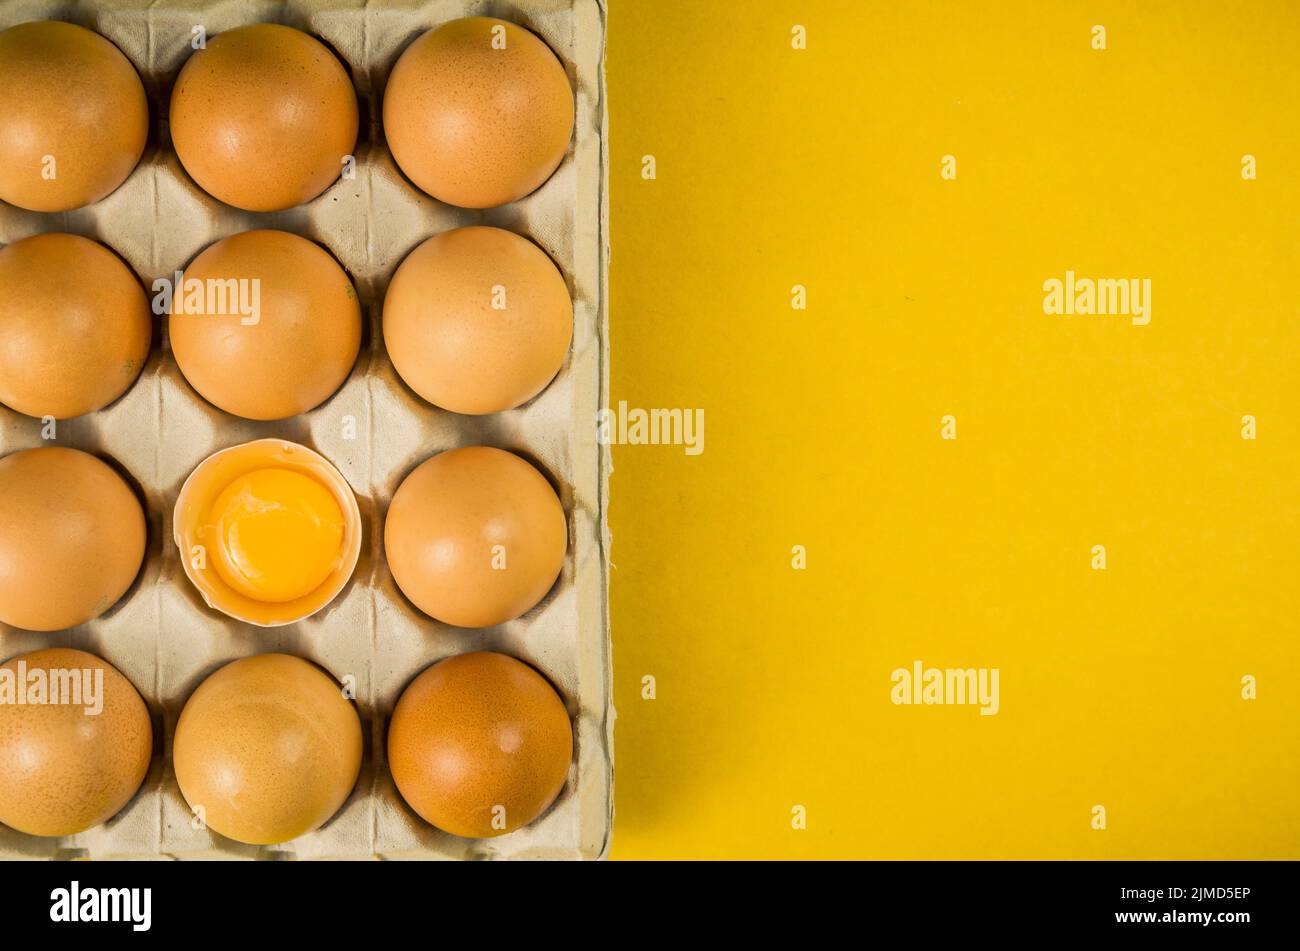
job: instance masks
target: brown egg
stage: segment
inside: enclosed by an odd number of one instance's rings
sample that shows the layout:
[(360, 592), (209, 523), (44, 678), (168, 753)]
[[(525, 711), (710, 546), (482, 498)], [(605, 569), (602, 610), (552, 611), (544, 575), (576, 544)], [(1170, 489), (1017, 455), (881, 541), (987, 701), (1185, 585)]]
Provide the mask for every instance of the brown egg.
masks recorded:
[(173, 752), (175, 774), (185, 800), (213, 831), (247, 844), (274, 844), (288, 841), (323, 826), (346, 801), (358, 778), (362, 752), (361, 722), (353, 705), (343, 697), (339, 684), (318, 667), (298, 657), (273, 652), (233, 661), (216, 671), (201, 684), (183, 708), (175, 733)]
[(567, 151), (574, 122), (573, 94), (563, 66), (542, 40), (522, 27), (495, 18), (473, 17), (452, 21), (422, 35), (405, 50), (394, 66), (383, 98), (383, 128), (397, 165), (419, 188), (443, 202), (469, 208), (493, 207), (517, 200), (541, 186), (559, 166)]
[(123, 478), (98, 458), (75, 449), (47, 447), (18, 451), (0, 459), (0, 622), (33, 631), (54, 631), (73, 627), (99, 616), (122, 597), (138, 573), (145, 553), (146, 527), (141, 505)]
[(20, 24), (0, 33), (0, 154), (0, 200), (34, 211), (66, 211), (101, 200), (123, 183), (141, 158), (148, 134), (148, 107), (144, 88), (131, 62), (108, 39), (81, 27), (53, 20)]
[(427, 401), (457, 413), (484, 414), (510, 409), (535, 397), (558, 372), (567, 354), (572, 334), (572, 305), (564, 280), (550, 258), (533, 243), (510, 232), (491, 227), (465, 227), (433, 236), (414, 249), (397, 269), (385, 296), (382, 330), (390, 356), (401, 378)]
[(0, 665), (0, 822), (23, 833), (44, 836), (73, 835), (105, 822), (120, 811), (136, 793), (148, 771), (152, 752), (152, 729), (148, 709), (133, 685), (115, 668), (97, 656), (74, 649), (53, 648), (20, 655)]
[(321, 42), (301, 31), (277, 24), (256, 24), (222, 32), (193, 54), (182, 69), (173, 88), (170, 113), (171, 134), (179, 160), (201, 188), (223, 202), (250, 211), (277, 211), (312, 200), (340, 176), (357, 140), (358, 116), (356, 96), (344, 66)]
[(470, 838), (487, 838), (510, 832), (535, 820), (550, 806), (564, 786), (573, 752), (572, 728), (563, 701), (548, 681), (528, 665), (504, 654), (485, 652), (453, 656), (426, 669), (405, 689), (394, 711), (388, 733), (388, 756), (394, 780), (403, 798), (426, 821), (450, 834)]
[[(233, 235), (208, 247), (185, 269), (183, 284), (187, 297), (174, 296), (168, 336), (177, 363), (189, 383), (208, 401), (234, 415), (257, 420), (280, 419), (306, 412), (326, 400), (343, 384), (357, 359), (361, 335), (361, 313), (356, 293), (346, 273), (324, 249), (308, 240), (282, 231), (260, 230)], [(241, 306), (234, 306), (236, 292), (228, 294), (224, 307), (214, 291), (237, 279)]]
[(562, 568), (568, 538), (564, 511), (552, 487), (537, 469), (516, 455), (498, 449), (478, 446), (451, 450), (432, 457), (409, 474), (393, 496), (385, 522), (385, 552), (396, 583), (417, 608), (436, 619), (462, 627), (486, 627), (514, 619), (536, 605), (552, 587)]
[(296, 622), (325, 607), (344, 588), (358, 560), (363, 532), (357, 500), (346, 480), (325, 458), (306, 447), (284, 440), (264, 439), (225, 449), (206, 458), (185, 481), (177, 500), (173, 521), (174, 536), (186, 574), (209, 606), (237, 619), (265, 627)]
[(28, 416), (64, 419), (98, 410), (121, 396), (139, 376), (151, 346), (152, 324), (148, 299), (132, 271), (111, 251), (96, 242), (70, 234), (43, 234), (18, 241), (0, 250), (0, 380), (0, 402)]

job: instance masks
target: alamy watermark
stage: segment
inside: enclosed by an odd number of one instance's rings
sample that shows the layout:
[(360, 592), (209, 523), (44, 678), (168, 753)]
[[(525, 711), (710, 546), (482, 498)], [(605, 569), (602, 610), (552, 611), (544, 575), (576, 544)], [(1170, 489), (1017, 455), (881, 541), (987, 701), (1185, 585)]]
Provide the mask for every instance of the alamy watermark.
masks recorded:
[(67, 888), (56, 888), (50, 892), (50, 920), (55, 923), (128, 923), (135, 932), (149, 931), (151, 927), (152, 888), (147, 887), (114, 888), (82, 886), (78, 880), (72, 880)]
[(597, 412), (597, 440), (603, 445), (680, 445), (687, 456), (699, 456), (704, 450), (704, 410), (700, 408), (629, 408), (626, 401), (620, 400), (615, 408), (603, 408)]
[(33, 705), (81, 706), (86, 716), (97, 716), (102, 712), (104, 697), (103, 687), (104, 673), (102, 668), (28, 668), (25, 660), (20, 660), (12, 667), (0, 668), (0, 705)]
[(153, 283), (154, 297), (152, 303), (154, 315), (238, 317), (241, 325), (250, 326), (260, 323), (260, 278), (234, 278), (185, 278), (182, 271), (177, 271), (172, 278), (158, 278)]
[(1066, 270), (1064, 280), (1050, 277), (1042, 285), (1044, 295), (1042, 307), (1045, 314), (1060, 316), (1108, 316), (1129, 317), (1133, 326), (1145, 326), (1151, 322), (1151, 278), (1078, 278), (1073, 270)]
[(943, 668), (925, 667), (920, 659), (914, 661), (911, 668), (897, 668), (891, 674), (891, 702), (897, 705), (978, 705), (982, 716), (996, 715), (1000, 709), (1000, 668)]

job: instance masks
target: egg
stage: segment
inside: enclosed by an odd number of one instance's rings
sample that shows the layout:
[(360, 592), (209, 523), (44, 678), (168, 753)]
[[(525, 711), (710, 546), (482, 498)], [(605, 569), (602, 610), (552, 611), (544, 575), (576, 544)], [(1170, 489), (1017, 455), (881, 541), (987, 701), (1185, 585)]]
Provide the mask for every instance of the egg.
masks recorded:
[(112, 818), (132, 799), (148, 772), (154, 743), (148, 708), (132, 684), (114, 667), (98, 657), (80, 650), (53, 648), (20, 655), (0, 665), (0, 823), (24, 833), (41, 836), (65, 836), (85, 831)]
[(400, 377), (421, 397), (438, 406), (462, 414), (486, 414), (513, 408), (535, 397), (558, 372), (567, 354), (572, 335), (573, 306), (563, 277), (547, 255), (533, 243), (508, 231), (491, 227), (466, 227), (435, 235), (416, 247), (399, 266), (390, 283), (383, 306), (383, 332), (388, 352)]
[(311, 201), (340, 176), (358, 138), (357, 98), (344, 66), (328, 48), (304, 32), (277, 24), (257, 24), (233, 29), (209, 39), (205, 48), (195, 52), (180, 71), (172, 92), (170, 118), (172, 140), (183, 167), (203, 190), (225, 203), (250, 211), (276, 211)]
[(174, 536), (186, 574), (209, 605), (236, 619), (265, 627), (296, 622), (327, 606), (339, 593), (352, 575), (360, 553), (362, 526), (357, 499), (343, 476), (323, 457), (304, 446), (277, 439), (263, 439), (219, 451), (200, 464), (181, 487), (173, 517)]
[(74, 627), (101, 615), (124, 595), (138, 573), (145, 553), (146, 529), (143, 508), (126, 481), (104, 462), (86, 452), (62, 447), (44, 447), (18, 451), (0, 459), (0, 622), (33, 631), (54, 631)]
[(176, 727), (173, 748), (174, 772), (183, 797), (211, 829), (238, 842), (262, 845), (286, 842), (323, 826), (343, 805), (357, 781), (362, 755), (361, 718), (331, 676), (307, 661), (287, 654), (269, 653), (240, 659), (223, 666), (201, 683), (184, 706)]
[(83, 27), (56, 21), (22, 23), (0, 33), (0, 160), (0, 199), (28, 210), (43, 212), (65, 211), (100, 201), (120, 186), (139, 162), (146, 144), (149, 122), (145, 90), (131, 62), (109, 40)]
[(426, 669), (403, 691), (394, 711), (388, 733), (388, 757), (394, 781), (402, 797), (423, 819), (445, 832), (468, 838), (486, 838), (508, 833), (535, 820), (552, 804), (564, 786), (573, 752), (572, 730), (564, 702), (546, 679), (528, 665), (500, 653), (484, 652), (453, 656)]
[(184, 377), (204, 399), (233, 415), (256, 420), (282, 419), (311, 410), (331, 396), (345, 381), (358, 357), (361, 337), (361, 312), (354, 287), (346, 274), (325, 249), (301, 237), (278, 230), (257, 230), (226, 237), (201, 252), (184, 272), (182, 284), (173, 300), (168, 326), (171, 350)]
[(396, 163), (417, 187), (443, 202), (469, 208), (488, 208), (518, 200), (544, 184), (566, 155), (574, 123), (574, 98), (564, 67), (543, 41), (526, 29), (501, 19), (473, 17), (451, 21), (418, 37), (400, 56), (389, 78), (383, 100), (383, 129)]
[(553, 586), (563, 565), (567, 542), (567, 526), (562, 504), (542, 473), (515, 454), (493, 448), (477, 446), (448, 450), (425, 461), (406, 477), (392, 498), (386, 518), (384, 542), (387, 561), (398, 586), (417, 608), (436, 619), (461, 627), (488, 627), (516, 618), (535, 606)]
[(133, 272), (109, 248), (75, 234), (41, 234), (15, 242), (0, 250), (0, 372), (0, 402), (25, 415), (63, 419), (98, 410), (120, 397), (135, 382), (148, 356), (153, 330), (148, 300)]

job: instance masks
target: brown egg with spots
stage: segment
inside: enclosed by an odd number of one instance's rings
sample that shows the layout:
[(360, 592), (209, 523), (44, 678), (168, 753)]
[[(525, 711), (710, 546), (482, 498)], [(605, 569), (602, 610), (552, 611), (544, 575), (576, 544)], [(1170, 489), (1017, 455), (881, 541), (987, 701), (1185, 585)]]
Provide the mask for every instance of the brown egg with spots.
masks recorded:
[(0, 665), (0, 823), (24, 833), (41, 836), (67, 836), (84, 831), (111, 819), (132, 799), (149, 770), (153, 739), (148, 709), (133, 685), (114, 667), (98, 657), (80, 650), (53, 648), (20, 655)]
[(172, 92), (170, 112), (171, 135), (180, 163), (202, 189), (225, 203), (250, 211), (277, 211), (311, 201), (340, 177), (357, 141), (358, 115), (356, 95), (343, 64), (321, 42), (301, 31), (277, 24), (258, 24), (231, 29), (208, 40), (206, 48), (195, 52), (181, 70)]
[(203, 681), (185, 705), (176, 727), (172, 759), (180, 791), (192, 809), (202, 809), (207, 826), (221, 835), (244, 843), (263, 845), (286, 842), (321, 827), (337, 813), (356, 784), (362, 757), (362, 732), (359, 716), (334, 679), (306, 660), (285, 654), (273, 653), (244, 658), (225, 665)]
[(138, 573), (145, 553), (146, 523), (140, 503), (124, 479), (106, 463), (87, 453), (69, 448), (47, 447), (18, 451), (0, 459), (0, 622), (33, 631), (56, 631), (83, 624), (108, 610), (125, 594)]
[(72, 210), (101, 200), (123, 183), (140, 160), (146, 144), (149, 121), (146, 94), (134, 67), (115, 45), (99, 34), (72, 24), (55, 21), (20, 23), (0, 35), (0, 164), (0, 200), (34, 211), (49, 212)]
[(451, 657), (423, 671), (403, 692), (394, 711), (388, 733), (388, 756), (394, 780), (403, 798), (422, 818), (445, 832), (471, 839), (503, 835), (535, 820), (549, 808), (564, 787), (573, 753), (572, 729), (564, 703), (550, 683), (532, 667), (502, 653), (482, 652)]
[(433, 404), (460, 414), (486, 414), (511, 409), (533, 398), (544, 389), (563, 364), (572, 336), (572, 305), (564, 279), (550, 258), (530, 240), (494, 227), (466, 227), (435, 235), (416, 247), (399, 266), (387, 290), (383, 311), (383, 331), (386, 347), (400, 376), (416, 393)]
[(101, 409), (121, 396), (135, 382), (148, 356), (153, 333), (149, 301), (134, 273), (109, 248), (80, 236), (56, 233), (39, 235), (14, 242), (0, 251), (0, 402), (28, 416), (66, 419)]
[(485, 16), (453, 20), (418, 37), (403, 53), (393, 68), (383, 98), (383, 128), (396, 163), (417, 187), (441, 201), (466, 208), (488, 208), (518, 200), (541, 186), (563, 161), (574, 126), (574, 98), (564, 67), (546, 44), (530, 31), (506, 21)]
[(325, 401), (344, 383), (357, 359), (361, 337), (361, 313), (355, 290), (346, 273), (324, 249), (308, 240), (283, 231), (261, 230), (232, 235), (208, 247), (184, 270), (181, 291), (173, 297), (168, 329), (171, 350), (184, 377), (204, 399), (233, 415), (256, 420), (278, 420), (305, 412)]
[(409, 474), (394, 494), (386, 517), (384, 543), (387, 560), (398, 587), (423, 612), (446, 623), (463, 627), (486, 627), (506, 622), (530, 610), (548, 593), (562, 569), (567, 543), (567, 525), (563, 507), (547, 480), (535, 467), (516, 455), (494, 448), (478, 446), (449, 450), (426, 461)]

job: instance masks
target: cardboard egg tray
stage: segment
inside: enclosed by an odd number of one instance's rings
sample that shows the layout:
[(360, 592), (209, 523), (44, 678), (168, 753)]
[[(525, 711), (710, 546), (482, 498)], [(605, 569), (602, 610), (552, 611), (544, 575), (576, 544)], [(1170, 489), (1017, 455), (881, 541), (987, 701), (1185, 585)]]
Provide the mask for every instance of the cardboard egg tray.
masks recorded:
[[(96, 205), (66, 213), (38, 214), (0, 204), (0, 242), (58, 230), (81, 234), (110, 246), (134, 268), (151, 297), (153, 280), (170, 277), (216, 239), (261, 227), (290, 231), (327, 247), (352, 277), (363, 305), (364, 333), (359, 360), (342, 389), (314, 411), (280, 422), (255, 422), (232, 417), (202, 400), (185, 381), (171, 356), (162, 320), (142, 376), (120, 400), (97, 413), (58, 423), (54, 441), (43, 438), (41, 421), (0, 408), (0, 455), (40, 444), (83, 448), (113, 463), (136, 488), (147, 509), (149, 536), (145, 565), (127, 596), (104, 616), (70, 631), (43, 635), (0, 626), (0, 659), (47, 646), (74, 646), (104, 657), (130, 679), (149, 705), (155, 728), (154, 762), (140, 792), (116, 818), (84, 833), (59, 840), (28, 836), (0, 826), (0, 858), (592, 858), (606, 853), (612, 818), (612, 724), (605, 519), (608, 453), (596, 440), (595, 414), (605, 401), (607, 225), (603, 81), (604, 7), (602, 0), (521, 0), (517, 3), (456, 0), (330, 0), (312, 3), (259, 0), (92, 0), (74, 5), (48, 0), (19, 0), (0, 5), (0, 30), (28, 20), (66, 19), (105, 35), (132, 61), (144, 81), (153, 120), (146, 155), (123, 186)], [(576, 127), (568, 156), (549, 182), (519, 202), (480, 212), (446, 206), (420, 192), (399, 172), (384, 142), (380, 103), (388, 72), (408, 43), (433, 26), (466, 15), (492, 15), (518, 23), (541, 35), (563, 62), (575, 92)], [(326, 826), (287, 844), (260, 848), (228, 840), (196, 824), (178, 789), (171, 765), (172, 737), (181, 709), (200, 681), (230, 660), (272, 650), (312, 659), (338, 678), (354, 677), (366, 745), (360, 778), (348, 802)], [(207, 196), (186, 174), (171, 147), (166, 122), (170, 92), (198, 24), (210, 35), (253, 22), (280, 22), (319, 37), (346, 61), (359, 99), (361, 122), (355, 179), (342, 179), (309, 204), (277, 213), (244, 213)], [(574, 304), (574, 342), (561, 372), (543, 393), (520, 409), (479, 418), (450, 414), (422, 401), (397, 377), (379, 333), (386, 284), (409, 250), (434, 233), (479, 222), (527, 235), (551, 255), (567, 280)], [(357, 495), (364, 525), (363, 551), (350, 583), (325, 610), (301, 622), (273, 629), (238, 622), (208, 607), (186, 577), (172, 539), (172, 512), (181, 484), (199, 463), (218, 450), (266, 436), (309, 445), (338, 467)], [(401, 691), (423, 668), (448, 655), (483, 649), (503, 651), (537, 666), (565, 697), (575, 729), (575, 756), (566, 785), (555, 805), (539, 820), (507, 836), (483, 841), (454, 838), (425, 823), (400, 799), (384, 759), (388, 720)], [(515, 621), (484, 630), (455, 629), (424, 616), (398, 590), (383, 557), (382, 525), (392, 493), (414, 467), (439, 451), (476, 443), (517, 451), (550, 475), (568, 515), (569, 547), (560, 580), (541, 604)]]

